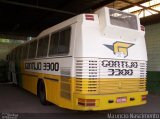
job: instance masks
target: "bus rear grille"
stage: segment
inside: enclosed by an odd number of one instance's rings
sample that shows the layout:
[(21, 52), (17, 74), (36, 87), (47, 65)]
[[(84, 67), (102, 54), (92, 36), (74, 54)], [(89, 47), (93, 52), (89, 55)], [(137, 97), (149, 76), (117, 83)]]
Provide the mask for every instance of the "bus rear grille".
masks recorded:
[(134, 92), (145, 91), (146, 89), (146, 79), (95, 79), (97, 80), (93, 79), (76, 79), (76, 83), (75, 88), (77, 93), (86, 94), (104, 94), (121, 93)]
[[(134, 69), (135, 75), (129, 76), (128, 77), (124, 76), (114, 77), (116, 76), (109, 76), (107, 75), (107, 71), (108, 71), (106, 67), (103, 67), (101, 66), (102, 62), (101, 60), (91, 59), (86, 58), (82, 59), (77, 59), (75, 63), (76, 63), (75, 67), (76, 73), (75, 71), (76, 76), (75, 85), (75, 91), (76, 93), (87, 94), (103, 94), (122, 93), (144, 91), (146, 90), (146, 62), (141, 61), (141, 63), (139, 60), (139, 67)], [(132, 78), (135, 77), (137, 78)]]
[(143, 78), (141, 79), (146, 78), (147, 72), (147, 63), (145, 61), (144, 63), (140, 63), (140, 78)]
[(76, 60), (76, 69), (75, 67), (76, 71), (76, 77), (79, 78), (92, 78), (93, 80), (93, 78), (97, 79), (99, 76), (99, 64), (97, 60), (92, 60), (88, 59), (86, 60)]

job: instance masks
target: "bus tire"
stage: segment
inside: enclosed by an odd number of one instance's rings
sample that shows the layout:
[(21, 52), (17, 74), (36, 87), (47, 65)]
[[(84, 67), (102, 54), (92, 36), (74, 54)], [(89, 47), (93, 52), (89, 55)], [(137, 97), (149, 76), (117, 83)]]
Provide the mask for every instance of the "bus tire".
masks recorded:
[(40, 80), (38, 83), (38, 96), (42, 105), (47, 105), (48, 103), (46, 99), (46, 94), (45, 85), (43, 81), (44, 80)]

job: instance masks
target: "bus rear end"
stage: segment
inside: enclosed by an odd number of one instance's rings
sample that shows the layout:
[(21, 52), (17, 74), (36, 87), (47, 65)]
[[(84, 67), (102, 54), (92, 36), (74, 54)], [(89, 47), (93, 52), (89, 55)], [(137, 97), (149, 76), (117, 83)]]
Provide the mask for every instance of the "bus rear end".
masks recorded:
[(74, 79), (73, 98), (73, 109), (80, 110), (105, 110), (126, 107), (140, 105), (145, 104), (147, 95), (146, 86), (146, 75), (147, 57), (145, 41), (144, 37), (145, 33), (141, 28), (139, 20), (137, 16), (112, 9), (104, 8), (99, 10), (94, 14), (84, 14), (79, 16), (80, 22), (77, 23), (77, 32), (75, 44), (74, 57), (74, 73), (75, 81)]

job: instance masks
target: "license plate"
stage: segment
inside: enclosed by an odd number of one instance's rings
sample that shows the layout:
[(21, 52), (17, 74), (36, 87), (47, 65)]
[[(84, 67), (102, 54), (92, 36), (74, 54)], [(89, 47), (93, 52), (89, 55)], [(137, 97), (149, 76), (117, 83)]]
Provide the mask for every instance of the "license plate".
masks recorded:
[(116, 99), (116, 103), (123, 103), (127, 102), (127, 98), (125, 97), (119, 97)]

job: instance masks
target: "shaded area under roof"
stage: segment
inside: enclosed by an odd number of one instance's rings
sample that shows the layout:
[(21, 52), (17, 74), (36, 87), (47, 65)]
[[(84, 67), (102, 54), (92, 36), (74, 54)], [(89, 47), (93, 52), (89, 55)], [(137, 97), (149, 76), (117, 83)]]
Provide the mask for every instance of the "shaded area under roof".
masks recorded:
[[(81, 13), (84, 13), (91, 12), (101, 7), (106, 6), (118, 9), (122, 9), (133, 6), (133, 4), (126, 3), (122, 0), (22, 0), (0, 0), (0, 15), (1, 13), (0, 22), (0, 27), (1, 25), (0, 34), (1, 37), (26, 39), (26, 37), (31, 36), (35, 37), (36, 36), (43, 30), (65, 20)], [(148, 0), (129, 0), (127, 1), (132, 2), (138, 4), (139, 4)]]

